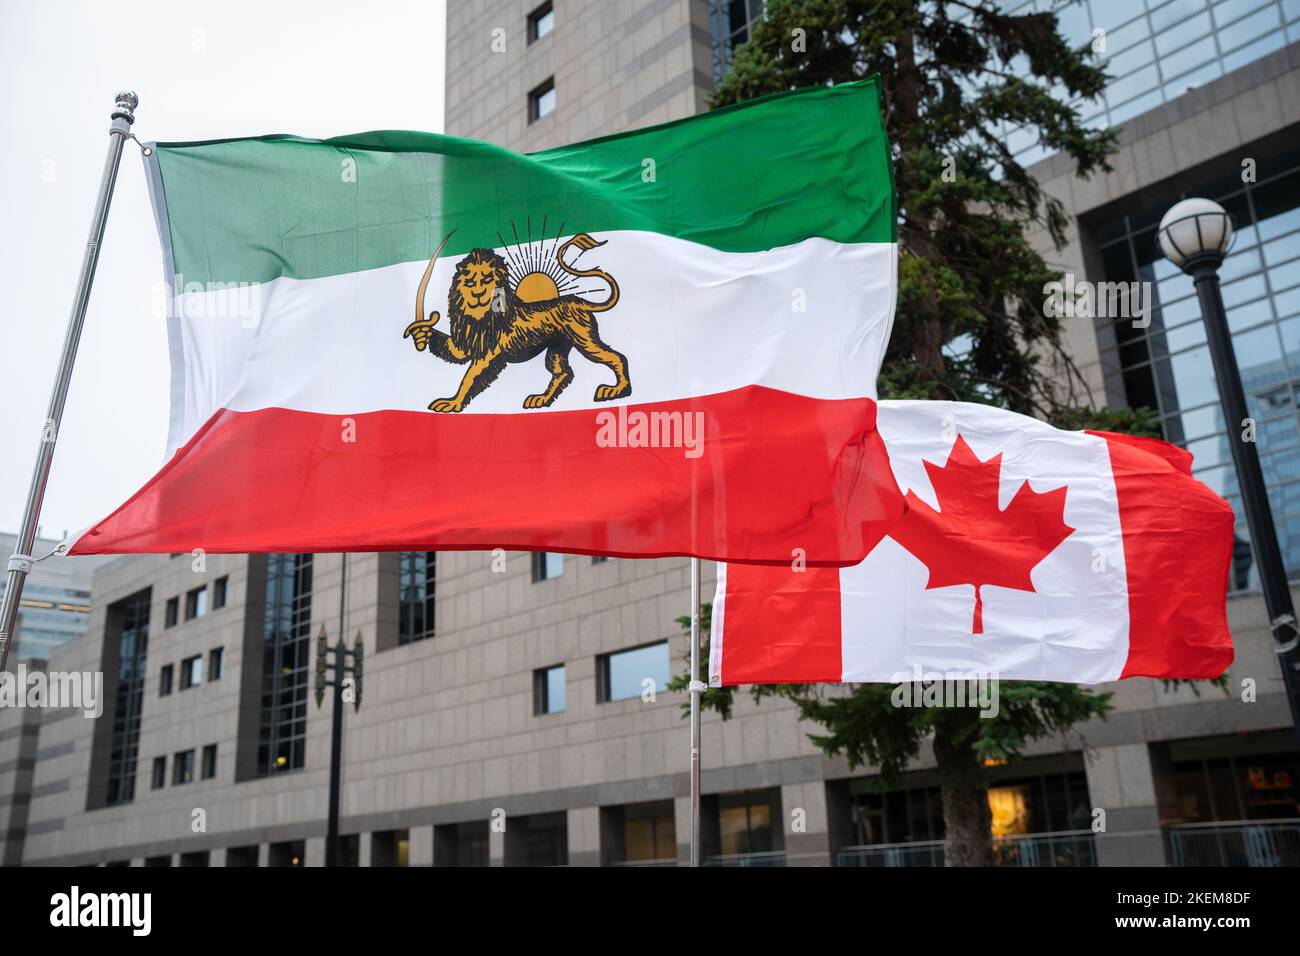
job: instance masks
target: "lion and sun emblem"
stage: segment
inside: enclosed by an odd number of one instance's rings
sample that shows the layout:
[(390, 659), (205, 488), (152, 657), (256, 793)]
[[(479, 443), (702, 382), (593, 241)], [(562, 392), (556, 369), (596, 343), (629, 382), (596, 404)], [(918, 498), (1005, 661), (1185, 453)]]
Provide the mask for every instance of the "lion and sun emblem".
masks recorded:
[[(598, 268), (576, 269), (576, 260), (586, 252), (605, 244), (582, 232), (561, 243), (560, 236), (510, 245), (503, 241), (504, 254), (488, 248), (474, 248), (457, 263), (447, 300), (448, 333), (435, 329), (441, 318), (438, 311), (425, 312), (426, 292), (435, 264), (454, 231), (443, 238), (427, 265), (416, 294), (416, 320), (406, 327), (403, 338), (411, 338), (417, 351), (426, 351), (449, 363), (468, 366), (453, 396), (435, 399), (427, 406), (433, 412), (453, 413), (462, 411), (475, 397), (492, 384), (508, 364), (526, 362), (542, 354), (550, 379), (543, 391), (525, 397), (522, 404), (526, 410), (551, 406), (574, 378), (568, 357), (573, 350), (593, 362), (608, 367), (616, 377), (614, 383), (597, 386), (594, 401), (612, 401), (632, 394), (626, 357), (601, 340), (595, 315), (613, 309), (619, 300), (620, 288), (612, 276)], [(582, 296), (600, 291), (600, 282), (608, 287), (604, 301), (592, 301)], [(566, 262), (566, 255), (576, 247), (578, 253)], [(597, 288), (583, 288), (593, 279)]]

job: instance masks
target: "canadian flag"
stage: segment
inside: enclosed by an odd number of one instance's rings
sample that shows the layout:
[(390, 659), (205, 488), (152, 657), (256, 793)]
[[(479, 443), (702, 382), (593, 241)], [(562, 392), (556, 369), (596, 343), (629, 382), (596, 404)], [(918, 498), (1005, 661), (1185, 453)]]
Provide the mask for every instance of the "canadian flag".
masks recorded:
[(711, 685), (802, 682), (894, 682), (941, 674), (1094, 683), (1132, 676), (1216, 678), (1234, 657), (1224, 607), (1233, 546), (1233, 512), (1227, 503), (1191, 475), (1191, 454), (1163, 441), (1109, 433), (1064, 431), (1014, 412), (977, 404), (886, 400), (879, 404), (879, 429), (910, 510), (858, 566), (839, 568), (720, 564), (712, 627), (709, 681)]

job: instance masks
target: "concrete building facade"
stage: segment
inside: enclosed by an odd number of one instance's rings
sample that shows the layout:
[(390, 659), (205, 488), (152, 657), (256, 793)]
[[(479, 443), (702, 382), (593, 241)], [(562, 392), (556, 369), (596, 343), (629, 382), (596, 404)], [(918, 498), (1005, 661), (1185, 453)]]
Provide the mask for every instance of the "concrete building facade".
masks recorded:
[[(317, 709), (309, 682), (318, 632), (365, 641), (362, 705), (344, 715), (343, 860), (360, 865), (673, 864), (686, 858), (688, 742), (682, 695), (662, 689), (667, 676), (682, 673), (688, 646), (676, 619), (689, 611), (688, 562), (509, 553), (357, 554), (348, 561), (346, 618), (340, 623), (340, 556), (154, 556), (117, 559), (97, 573), (88, 635), (51, 653), (51, 672), (103, 671), (105, 717), (91, 721), (72, 711), (0, 711), (0, 791), (27, 792), (25, 817), (8, 823), (4, 862), (143, 865), (311, 865), (323, 863), (331, 703)], [(1300, 760), (1246, 547), (1228, 609), (1238, 655), (1223, 690), (1134, 679), (1108, 686), (1116, 711), (1056, 739), (1036, 741), (1022, 762), (992, 769), (991, 803), (1001, 859), (1021, 865), (1137, 865), (1295, 862), (1300, 856)], [(1187, 93), (1117, 92), (1106, 116), (1124, 126), (1113, 173), (1080, 182), (1060, 157), (1040, 157), (1031, 170), (1073, 217), (1067, 247), (1044, 250), (1065, 271), (1097, 281), (1122, 278), (1121, 243), (1136, 278), (1151, 277), (1162, 297), (1141, 356), (1130, 325), (1086, 319), (1068, 325), (1069, 347), (1094, 399), (1115, 406), (1139, 403), (1147, 368), (1167, 434), (1211, 461), (1203, 476), (1230, 497), (1235, 490), (1214, 456), (1224, 429), (1190, 432), (1199, 407), (1162, 383), (1164, 361), (1176, 386), (1195, 387), (1156, 338), (1176, 330), (1179, 284), (1138, 248), (1153, 215), (1185, 192), (1212, 187), (1254, 157), (1261, 182), (1286, 185), (1300, 123), (1300, 48), (1289, 35), (1288, 6), (1272, 4), (1282, 43), (1240, 63), (1218, 55), (1218, 71)], [(497, 0), (449, 6), (446, 131), (530, 151), (698, 112), (761, 5), (688, 1)], [(824, 757), (790, 705), (741, 697), (730, 721), (707, 713), (703, 730), (704, 854), (711, 863), (745, 865), (908, 865), (940, 862), (938, 775), (926, 750), (899, 787), (879, 793), (871, 770)], [(1288, 262), (1277, 243), (1300, 242), (1250, 197), (1259, 267), (1269, 317), (1242, 329), (1275, 328), (1285, 354)], [(1169, 12), (1153, 3), (1139, 11), (1154, 49), (1153, 24)], [(1226, 48), (1233, 23), (1210, 19), (1213, 43)], [(1260, 379), (1261, 395), (1278, 391), (1275, 376)], [(1289, 479), (1274, 472), (1271, 484), (1284, 497)]]

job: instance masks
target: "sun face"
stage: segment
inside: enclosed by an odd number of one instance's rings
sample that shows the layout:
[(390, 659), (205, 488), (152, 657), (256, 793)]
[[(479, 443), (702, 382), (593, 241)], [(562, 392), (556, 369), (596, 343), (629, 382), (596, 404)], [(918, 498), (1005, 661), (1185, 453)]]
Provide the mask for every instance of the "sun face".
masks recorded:
[[(509, 274), (515, 295), (521, 301), (529, 304), (553, 301), (578, 291), (576, 279), (558, 267), (555, 257), (563, 231), (563, 223), (553, 234), (547, 233), (547, 218), (543, 217), (541, 237), (533, 238), (533, 226), (530, 219), (523, 224), (524, 238), (519, 237), (520, 225), (510, 222), (515, 243), (509, 243), (498, 233), (502, 241), (501, 254), (509, 264)], [(515, 283), (514, 276), (521, 276)]]
[(519, 282), (515, 290), (518, 297), (522, 302), (533, 303), (541, 302), (559, 298), (559, 291), (555, 280), (550, 276), (542, 272), (533, 271), (523, 276)]

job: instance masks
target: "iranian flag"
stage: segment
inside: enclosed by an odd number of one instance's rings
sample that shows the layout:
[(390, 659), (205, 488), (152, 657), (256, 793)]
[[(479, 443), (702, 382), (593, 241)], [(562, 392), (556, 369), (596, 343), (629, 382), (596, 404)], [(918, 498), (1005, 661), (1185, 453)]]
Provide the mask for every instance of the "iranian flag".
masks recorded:
[(136, 495), (77, 539), (71, 553), (325, 551), (513, 548), (647, 557), (688, 554), (734, 561), (787, 561), (796, 546), (812, 561), (841, 566), (861, 560), (904, 510), (876, 425), (875, 379), (890, 332), (895, 300), (895, 196), (875, 79), (770, 97), (669, 124), (526, 156), (478, 141), (411, 132), (376, 132), (319, 141), (286, 136), (155, 145), (146, 162), (170, 291), (171, 415), (167, 463)]
[(1091, 683), (1127, 677), (1210, 678), (1222, 674), (1234, 657), (1226, 617), (1226, 594), (1234, 541), (1232, 508), (1191, 474), (1192, 455), (1166, 442), (1111, 433), (1064, 431), (1013, 412), (976, 404), (911, 401), (880, 402), (879, 424), (898, 483), (905, 490), (909, 511), (862, 563), (846, 569), (721, 565), (713, 613), (710, 683), (897, 682), (960, 675)]

